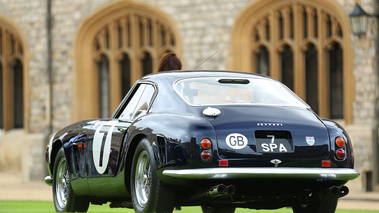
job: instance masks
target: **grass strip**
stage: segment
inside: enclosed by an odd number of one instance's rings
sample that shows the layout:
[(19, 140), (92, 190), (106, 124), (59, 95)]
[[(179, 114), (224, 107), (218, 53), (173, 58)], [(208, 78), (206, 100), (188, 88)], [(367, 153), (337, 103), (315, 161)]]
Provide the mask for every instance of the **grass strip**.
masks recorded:
[[(0, 212), (3, 213), (48, 213), (55, 212), (54, 204), (50, 201), (0, 201)], [(106, 204), (101, 206), (97, 205), (91, 205), (87, 213), (116, 213), (120, 212), (127, 213), (134, 213), (134, 210), (130, 209), (122, 208), (110, 208), (108, 204)], [(292, 208), (283, 208), (275, 210), (253, 210), (249, 209), (237, 208), (236, 213), (292, 213)], [(201, 208), (197, 206), (193, 207), (184, 207), (179, 211), (174, 211), (174, 213), (197, 213), (201, 212)], [(364, 210), (342, 210), (338, 209), (335, 213), (373, 213), (378, 211)]]

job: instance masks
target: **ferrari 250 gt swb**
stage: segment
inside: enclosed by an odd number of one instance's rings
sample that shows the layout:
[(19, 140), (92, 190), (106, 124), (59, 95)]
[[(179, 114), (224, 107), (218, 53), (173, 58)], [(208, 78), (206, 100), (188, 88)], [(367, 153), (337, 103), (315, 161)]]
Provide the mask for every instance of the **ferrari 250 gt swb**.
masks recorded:
[(284, 85), (276, 80), (255, 74), (221, 71), (174, 71), (148, 75), (137, 81), (122, 101), (111, 118), (81, 121), (66, 127), (56, 133), (50, 141), (46, 153), (47, 166), (50, 174), (45, 178), (45, 182), (52, 186), (54, 203), (57, 212), (87, 211), (90, 204), (104, 204), (109, 202), (111, 207), (121, 207), (132, 208), (137, 212), (172, 212), (175, 207), (186, 206), (201, 206), (202, 212), (234, 212), (236, 208), (273, 209), (291, 206), (294, 212), (317, 212), (321, 213), (334, 212), (339, 198), (348, 194), (347, 182), (360, 175), (354, 168), (352, 144), (345, 130), (338, 124), (330, 120), (320, 118), (311, 108)]

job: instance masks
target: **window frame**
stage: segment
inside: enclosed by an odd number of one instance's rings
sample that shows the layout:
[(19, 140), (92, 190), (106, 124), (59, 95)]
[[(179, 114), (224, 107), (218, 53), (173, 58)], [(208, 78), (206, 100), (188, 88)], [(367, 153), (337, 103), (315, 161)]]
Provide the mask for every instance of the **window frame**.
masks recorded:
[[(130, 119), (123, 117), (122, 118), (122, 114), (124, 113), (124, 111), (128, 106), (135, 95), (138, 91), (141, 85), (148, 85), (152, 87), (154, 91), (150, 99), (149, 104), (146, 111), (146, 115), (150, 110), (154, 102), (157, 95), (157, 91), (158, 91), (156, 86), (154, 83), (146, 81), (142, 81), (137, 83), (130, 89), (128, 93), (124, 98), (119, 106), (114, 113), (112, 117), (114, 119), (118, 119), (122, 121), (126, 121), (131, 122), (138, 118), (139, 117), (133, 118), (135, 119)], [(143, 92), (145, 92), (145, 88)], [(137, 104), (139, 102), (138, 100)]]
[[(129, 57), (131, 71), (129, 80), (131, 85), (143, 76), (143, 72), (142, 56), (146, 53), (150, 54), (152, 61), (152, 72), (158, 72), (154, 68), (158, 66), (159, 58), (168, 51), (174, 51), (180, 58), (181, 54), (181, 43), (178, 30), (174, 21), (167, 14), (156, 7), (144, 2), (131, 2), (117, 1), (106, 4), (96, 12), (86, 18), (79, 29), (74, 45), (74, 58), (79, 60), (74, 60), (73, 95), (73, 102), (72, 121), (99, 118), (99, 106), (92, 103), (98, 103), (97, 76), (92, 73), (96, 69), (95, 62), (98, 56), (105, 53), (109, 58), (110, 62), (110, 112), (116, 110), (122, 100), (125, 89), (122, 88), (121, 77), (121, 66), (120, 62), (125, 54)], [(150, 34), (155, 36), (162, 35), (162, 29), (164, 32), (165, 38), (156, 37), (158, 38), (148, 39)], [(139, 26), (144, 26), (144, 36), (139, 36), (140, 31)], [(109, 48), (107, 42), (107, 37), (109, 37)], [(83, 106), (93, 106), (89, 108), (83, 108)], [(154, 46), (149, 46), (152, 41)], [(119, 35), (124, 35), (121, 39)]]
[[(0, 84), (2, 95), (0, 96), (2, 99), (2, 115), (0, 119), (2, 119), (2, 125), (0, 129), (7, 131), (13, 129), (23, 129), (29, 132), (28, 119), (29, 113), (27, 109), (29, 108), (28, 99), (26, 90), (27, 86), (27, 73), (26, 75), (27, 65), (24, 54), (27, 51), (25, 46), (23, 45), (25, 40), (22, 34), (18, 31), (16, 27), (6, 20), (5, 20), (0, 16), (0, 57), (1, 62), (0, 65), (2, 70), (1, 74), (2, 76)], [(18, 89), (16, 83), (20, 81), (22, 85)], [(20, 65), (21, 70), (14, 70)], [(16, 107), (16, 104), (21, 104), (21, 106)]]

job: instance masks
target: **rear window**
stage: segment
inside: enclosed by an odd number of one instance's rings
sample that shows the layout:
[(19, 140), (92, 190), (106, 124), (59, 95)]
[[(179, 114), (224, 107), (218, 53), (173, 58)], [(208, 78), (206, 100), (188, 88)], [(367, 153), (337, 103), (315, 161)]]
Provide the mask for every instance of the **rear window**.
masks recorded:
[(274, 80), (268, 79), (242, 78), (228, 78), (206, 77), (197, 77), (193, 78), (181, 79), (175, 83), (174, 87), (176, 91), (188, 104), (197, 106), (208, 105), (232, 105), (244, 104), (255, 105), (277, 105), (284, 106), (309, 107), (291, 91), (281, 83)]

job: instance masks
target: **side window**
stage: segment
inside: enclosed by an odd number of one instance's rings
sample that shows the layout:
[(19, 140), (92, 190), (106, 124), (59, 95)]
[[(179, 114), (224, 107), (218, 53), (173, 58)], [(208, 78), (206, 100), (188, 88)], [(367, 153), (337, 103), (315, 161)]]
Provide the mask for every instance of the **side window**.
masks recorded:
[(120, 117), (120, 119), (127, 120), (133, 120), (141, 116), (146, 114), (148, 109), (149, 109), (154, 93), (154, 88), (152, 85), (148, 84), (140, 84), (136, 90), (136, 91), (133, 96), (130, 100), (127, 105), (124, 109)]

